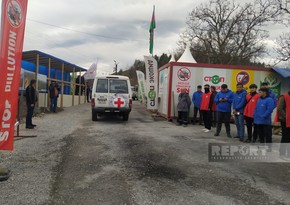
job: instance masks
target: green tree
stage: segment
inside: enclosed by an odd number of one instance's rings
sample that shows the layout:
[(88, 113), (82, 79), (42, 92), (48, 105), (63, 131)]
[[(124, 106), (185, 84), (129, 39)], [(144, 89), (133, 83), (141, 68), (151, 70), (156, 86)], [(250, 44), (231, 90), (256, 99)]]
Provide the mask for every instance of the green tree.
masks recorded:
[(156, 60), (158, 64), (158, 67), (162, 67), (163, 66), (169, 62), (172, 56), (165, 53), (164, 53), (160, 56), (155, 55), (154, 57)]

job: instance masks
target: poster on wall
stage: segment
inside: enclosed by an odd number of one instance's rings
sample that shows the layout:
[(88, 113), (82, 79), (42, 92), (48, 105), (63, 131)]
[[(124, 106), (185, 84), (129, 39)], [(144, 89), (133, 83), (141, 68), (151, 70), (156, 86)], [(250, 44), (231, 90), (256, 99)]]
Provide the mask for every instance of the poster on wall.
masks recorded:
[(164, 69), (160, 71), (159, 74), (159, 96), (163, 95), (164, 91), (164, 90), (166, 87), (165, 85), (166, 81), (165, 81), (167, 78), (168, 73), (168, 69)]
[(261, 87), (262, 83), (264, 82), (268, 82), (268, 86), (270, 90), (271, 89), (274, 92), (276, 96), (279, 96), (281, 93), (281, 78), (277, 75), (274, 74), (276, 73), (268, 72), (261, 72), (260, 78), (260, 82), (258, 86)]
[(168, 92), (167, 87), (168, 89), (168, 68), (164, 69), (159, 72), (159, 96), (162, 100), (162, 106), (161, 113), (166, 114), (168, 107)]
[(194, 91), (195, 76), (195, 69), (187, 67), (182, 67), (178, 66), (173, 68), (173, 79), (172, 90), (175, 94), (179, 94), (180, 93), (182, 88), (186, 88), (187, 92), (191, 95)]
[(236, 90), (236, 84), (238, 83), (242, 83), (245, 90), (248, 92), (250, 91), (249, 88), (250, 85), (254, 83), (255, 76), (255, 72), (252, 70), (242, 70), (236, 69), (232, 71), (232, 81), (231, 90), (235, 92)]
[[(177, 111), (175, 108), (178, 102), (178, 96), (181, 92), (181, 89), (184, 87), (189, 94), (191, 99), (193, 93), (195, 90), (197, 78), (196, 75), (196, 71), (197, 69), (193, 67), (178, 66), (174, 66), (173, 68), (172, 79), (172, 93), (174, 101), (173, 101), (172, 106), (174, 107), (173, 116), (177, 116)], [(172, 99), (170, 99), (171, 100), (172, 102)]]
[(224, 69), (218, 69), (204, 68), (203, 71), (203, 81), (202, 85), (209, 84), (211, 86), (215, 86), (217, 91), (220, 91), (221, 89), (221, 85), (225, 83), (226, 81), (226, 70)]

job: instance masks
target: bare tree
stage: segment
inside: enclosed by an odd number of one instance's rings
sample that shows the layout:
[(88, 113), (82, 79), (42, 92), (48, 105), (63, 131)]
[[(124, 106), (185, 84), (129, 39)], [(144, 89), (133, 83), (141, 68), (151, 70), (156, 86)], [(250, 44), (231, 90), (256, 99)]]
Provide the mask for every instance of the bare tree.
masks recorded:
[[(277, 59), (278, 60), (277, 64), (278, 63), (282, 61), (290, 61), (290, 32), (287, 33), (283, 33), (282, 35), (278, 36), (280, 37), (276, 40), (277, 44), (277, 48), (275, 49), (278, 55), (279, 55)], [(290, 24), (290, 1), (288, 0), (269, 0), (272, 4), (275, 9), (279, 12), (279, 16), (280, 22), (284, 24), (286, 28), (289, 28)]]
[(277, 59), (279, 62), (284, 61), (289, 61), (290, 59), (290, 36), (289, 38), (290, 33), (284, 33), (277, 39), (277, 43), (278, 45), (276, 49), (275, 49), (278, 54), (279, 55)]
[(262, 28), (273, 20), (276, 14), (273, 10), (271, 2), (268, 0), (256, 0), (255, 3), (237, 4), (233, 1), (229, 0), (213, 0), (206, 4), (202, 4), (194, 9), (188, 16), (187, 23), (186, 39), (182, 39), (183, 42), (188, 41), (191, 43), (191, 51), (198, 62), (224, 64), (249, 64), (254, 61), (256, 57), (263, 55), (266, 51), (265, 45), (263, 41), (268, 35), (268, 31)]

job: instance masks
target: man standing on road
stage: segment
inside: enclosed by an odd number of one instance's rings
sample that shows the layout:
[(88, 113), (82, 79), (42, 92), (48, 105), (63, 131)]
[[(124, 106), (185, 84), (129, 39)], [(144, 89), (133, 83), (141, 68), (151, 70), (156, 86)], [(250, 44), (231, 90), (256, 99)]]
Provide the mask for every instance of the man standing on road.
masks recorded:
[(263, 82), (261, 88), (268, 88), (269, 90), (269, 96), (274, 100), (274, 103), (276, 106), (277, 102), (277, 98), (274, 92), (270, 89), (269, 89), (268, 84), (268, 82)]
[(190, 108), (191, 102), (189, 95), (186, 90), (186, 88), (182, 88), (181, 91), (181, 92), (178, 97), (178, 102), (177, 106), (178, 114), (178, 125), (184, 125), (182, 126), (186, 127), (188, 123), (188, 113)]
[(279, 121), (281, 122), (282, 131), (282, 135), (280, 149), (280, 156), (285, 159), (290, 160), (290, 144), (289, 146), (290, 140), (290, 90), (289, 92), (284, 94), (280, 96), (277, 109)]
[(215, 102), (214, 101), (215, 98), (217, 94), (216, 88), (215, 86), (211, 86), (211, 94), (212, 92), (211, 97), (210, 103), (211, 117), (212, 127), (216, 127), (217, 119), (217, 106)]
[(200, 110), (202, 114), (204, 122), (204, 126), (205, 126), (204, 132), (209, 132), (211, 129), (211, 108), (210, 110), (211, 104), (210, 106), (211, 96), (210, 87), (207, 83), (205, 86), (204, 84), (204, 91), (205, 91), (202, 95), (201, 105), (200, 106)]
[(257, 90), (257, 86), (256, 84), (252, 84), (249, 87), (251, 92), (246, 95), (246, 105), (244, 110), (244, 114), (246, 123), (247, 131), (247, 139), (245, 142), (249, 143), (252, 142), (252, 136), (253, 138), (253, 143), (255, 143), (257, 139), (257, 127), (255, 123), (254, 125), (254, 111), (256, 107), (256, 105), (260, 97), (258, 93), (256, 92)]
[(35, 129), (33, 128), (37, 125), (32, 124), (32, 118), (35, 106), (36, 100), (37, 102), (36, 89), (35, 91), (36, 80), (32, 79), (26, 89), (26, 101), (27, 107), (26, 124), (26, 128), (29, 129)]
[(59, 87), (57, 83), (53, 81), (50, 85), (49, 87), (50, 97), (50, 112), (54, 112), (55, 114), (57, 106), (57, 102), (59, 95), (60, 88)]
[[(269, 89), (267, 88), (261, 88), (259, 91), (260, 97), (257, 103), (254, 113), (254, 123), (257, 124), (258, 135), (260, 140), (260, 143), (272, 143), (272, 128), (271, 124), (272, 124), (271, 116), (273, 111), (276, 106), (274, 103), (273, 99), (269, 96)], [(270, 147), (268, 151), (272, 151)]]
[(236, 92), (234, 95), (233, 106), (233, 113), (235, 117), (235, 122), (237, 129), (237, 134), (236, 138), (240, 138), (239, 139), (242, 143), (244, 140), (244, 113), (243, 115), (245, 103), (247, 93), (246, 92), (243, 88), (243, 84), (242, 83), (238, 83), (236, 86), (237, 91)]
[(221, 87), (221, 91), (217, 93), (217, 94), (214, 101), (217, 103), (217, 126), (215, 136), (219, 136), (221, 129), (223, 121), (226, 129), (227, 137), (231, 138), (232, 137), (230, 133), (230, 125), (231, 111), (231, 107), (233, 100), (233, 92), (230, 90), (229, 90), (227, 85), (225, 84), (224, 83)]
[(200, 107), (202, 98), (203, 91), (202, 93), (202, 86), (200, 85), (197, 86), (197, 91), (193, 93), (192, 100), (193, 105), (194, 103), (194, 110), (193, 119), (193, 124), (192, 122), (193, 126), (196, 122), (198, 112), (199, 114), (199, 123), (201, 126), (202, 122), (202, 115), (200, 111)]

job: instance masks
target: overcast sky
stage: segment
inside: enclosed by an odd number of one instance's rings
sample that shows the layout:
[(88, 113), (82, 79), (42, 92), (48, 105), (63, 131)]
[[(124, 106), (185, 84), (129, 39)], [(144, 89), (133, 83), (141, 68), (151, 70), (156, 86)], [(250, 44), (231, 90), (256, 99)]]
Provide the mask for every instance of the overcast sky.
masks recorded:
[[(28, 11), (24, 46), (24, 50), (40, 50), (78, 65), (87, 68), (98, 59), (98, 69), (103, 71), (112, 72), (115, 59), (119, 64), (119, 69), (125, 69), (132, 65), (135, 59), (143, 59), (143, 55), (149, 55), (149, 26), (152, 14), (154, 4), (156, 8), (155, 13), (157, 26), (155, 30), (154, 54), (171, 53), (176, 49), (179, 34), (184, 31), (186, 26), (185, 22), (189, 12), (197, 5), (201, 2), (206, 2), (206, 0), (81, 0), (29, 0), (28, 5)], [(271, 27), (273, 31), (268, 41), (269, 47), (273, 47), (273, 42), (278, 33), (282, 32), (280, 26), (275, 29)]]

